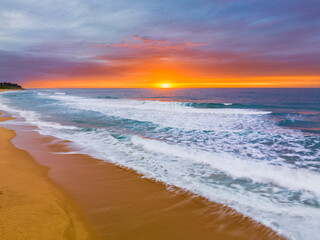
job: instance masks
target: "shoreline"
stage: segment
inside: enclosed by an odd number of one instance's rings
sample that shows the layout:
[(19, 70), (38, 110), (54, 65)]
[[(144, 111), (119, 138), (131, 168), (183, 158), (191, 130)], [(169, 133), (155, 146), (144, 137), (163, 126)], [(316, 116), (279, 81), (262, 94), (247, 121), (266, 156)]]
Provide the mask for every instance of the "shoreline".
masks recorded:
[[(48, 169), (35, 162), (31, 155), (27, 152), (17, 148), (11, 141), (16, 137), (16, 133), (12, 130), (0, 127), (0, 162), (1, 166), (0, 171), (0, 238), (4, 240), (15, 239), (31, 239), (35, 240), (50, 239), (54, 240), (59, 239), (78, 239), (85, 240), (94, 239), (90, 229), (81, 218), (75, 206), (47, 176)], [(1, 122), (13, 119), (11, 118), (4, 118), (0, 116)]]
[(169, 239), (194, 239), (198, 238), (205, 239), (248, 239), (286, 239), (267, 227), (246, 217), (226, 206), (209, 201), (204, 198), (182, 191), (169, 191), (165, 184), (146, 179), (133, 171), (85, 155), (72, 153), (68, 142), (51, 137), (43, 136), (33, 131), (28, 131), (25, 126), (21, 126), (16, 129), (17, 135), (12, 141), (16, 147), (28, 151), (37, 163), (48, 168), (47, 175), (62, 191), (67, 193), (80, 209), (84, 219), (88, 220), (92, 226), (99, 239), (138, 239), (145, 240), (152, 239), (156, 240)]

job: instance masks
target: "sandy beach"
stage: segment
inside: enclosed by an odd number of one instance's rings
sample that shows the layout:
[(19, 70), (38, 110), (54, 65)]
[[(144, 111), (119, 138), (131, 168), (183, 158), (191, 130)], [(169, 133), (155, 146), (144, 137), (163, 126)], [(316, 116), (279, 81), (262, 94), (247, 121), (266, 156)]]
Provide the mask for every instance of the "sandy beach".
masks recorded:
[[(48, 137), (44, 137), (33, 131), (25, 131), (28, 127), (21, 126), (16, 130), (17, 138), (13, 131), (1, 128), (1, 201), (1, 216), (0, 235), (2, 239), (93, 239), (86, 221), (93, 225), (93, 230), (99, 239), (137, 239), (141, 240), (154, 239), (251, 239), (285, 239), (268, 228), (220, 204), (210, 202), (205, 199), (177, 189), (169, 189), (163, 184), (146, 179), (134, 172), (103, 161), (79, 154), (72, 154), (68, 142)], [(82, 213), (77, 214), (78, 206)], [(50, 178), (57, 186), (48, 179), (47, 174)]]
[[(0, 165), (0, 239), (5, 240), (24, 240), (28, 239), (33, 240), (53, 239), (51, 240), (64, 239), (79, 239), (84, 240), (93, 238), (88, 228), (80, 217), (75, 207), (50, 179), (48, 179), (47, 174), (48, 168), (38, 165), (28, 153), (15, 147), (11, 142), (15, 135), (14, 131), (5, 129), (0, 127)], [(9, 120), (9, 118), (0, 118), (0, 121), (4, 121)]]

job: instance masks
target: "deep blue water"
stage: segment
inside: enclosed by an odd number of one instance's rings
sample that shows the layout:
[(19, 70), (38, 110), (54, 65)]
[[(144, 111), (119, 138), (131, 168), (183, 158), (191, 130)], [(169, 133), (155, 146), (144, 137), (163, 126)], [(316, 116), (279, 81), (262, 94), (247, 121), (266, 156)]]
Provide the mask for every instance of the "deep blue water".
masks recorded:
[(257, 220), (292, 239), (318, 239), (320, 229), (320, 89), (315, 89), (44, 89), (2, 93), (0, 97), (0, 110), (8, 112), (21, 118), (13, 122), (22, 122), (37, 126), (40, 133), (70, 140), (79, 152), (134, 169), (148, 177), (188, 190), (212, 200), (229, 205), (240, 212)]

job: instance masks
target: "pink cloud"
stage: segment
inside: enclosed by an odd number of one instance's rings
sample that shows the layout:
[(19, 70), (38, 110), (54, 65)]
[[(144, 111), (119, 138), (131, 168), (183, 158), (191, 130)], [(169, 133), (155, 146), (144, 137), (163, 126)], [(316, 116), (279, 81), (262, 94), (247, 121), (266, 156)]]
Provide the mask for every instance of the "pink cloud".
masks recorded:
[(108, 44), (110, 43), (96, 45), (96, 47), (103, 47), (120, 48), (124, 48), (145, 49), (152, 49), (161, 51), (162, 50), (175, 50), (180, 51), (197, 47), (207, 45), (206, 43), (202, 43), (187, 41), (186, 40), (181, 42), (175, 42), (167, 40), (155, 40), (137, 36), (135, 36), (130, 39), (124, 41), (120, 43), (112, 44)]

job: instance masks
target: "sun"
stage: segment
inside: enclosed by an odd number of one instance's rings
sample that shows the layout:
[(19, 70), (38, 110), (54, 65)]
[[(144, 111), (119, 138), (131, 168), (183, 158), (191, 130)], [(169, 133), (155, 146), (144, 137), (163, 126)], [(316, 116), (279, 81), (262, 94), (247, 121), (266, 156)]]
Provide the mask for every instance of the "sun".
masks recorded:
[(163, 88), (171, 88), (174, 86), (170, 83), (162, 83), (158, 85), (160, 86), (158, 87)]

